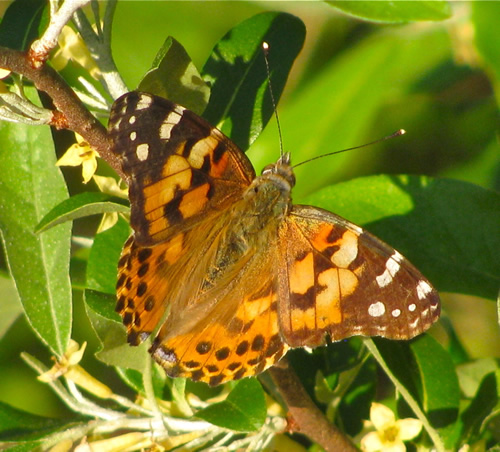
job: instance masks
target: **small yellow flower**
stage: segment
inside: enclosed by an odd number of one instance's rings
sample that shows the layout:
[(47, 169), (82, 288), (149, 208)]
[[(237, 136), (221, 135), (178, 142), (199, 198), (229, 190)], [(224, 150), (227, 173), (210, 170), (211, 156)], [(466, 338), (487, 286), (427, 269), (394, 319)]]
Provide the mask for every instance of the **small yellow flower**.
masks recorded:
[(88, 143), (79, 135), (75, 133), (77, 143), (71, 145), (62, 157), (56, 163), (57, 166), (77, 166), (82, 165), (82, 174), (84, 183), (87, 183), (93, 176), (97, 168), (97, 159), (98, 153), (90, 147)]
[(71, 59), (76, 62), (88, 71), (93, 78), (97, 78), (99, 70), (96, 64), (92, 58), (89, 51), (80, 35), (75, 32), (70, 26), (64, 26), (58, 38), (59, 47), (58, 48), (51, 59), (52, 64), (57, 71), (63, 70)]
[(111, 389), (93, 377), (84, 370), (79, 364), (83, 356), (86, 346), (86, 342), (80, 347), (77, 342), (71, 340), (67, 350), (60, 360), (56, 362), (52, 368), (38, 377), (41, 382), (51, 382), (64, 375), (66, 379), (70, 380), (79, 386), (98, 397), (103, 398), (110, 398), (113, 394)]
[(396, 420), (394, 413), (387, 406), (377, 403), (372, 403), (370, 413), (370, 420), (376, 431), (369, 433), (362, 438), (361, 443), (361, 448), (363, 451), (370, 452), (382, 451), (387, 452), (406, 452), (406, 447), (403, 442), (415, 438), (420, 432), (422, 428), (422, 422), (412, 418)]

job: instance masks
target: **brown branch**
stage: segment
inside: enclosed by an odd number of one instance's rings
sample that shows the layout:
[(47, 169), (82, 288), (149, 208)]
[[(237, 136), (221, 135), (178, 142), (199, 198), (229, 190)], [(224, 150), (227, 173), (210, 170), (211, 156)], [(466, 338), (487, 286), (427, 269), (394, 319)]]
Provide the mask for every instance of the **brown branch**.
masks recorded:
[(326, 419), (324, 415), (313, 402), (305, 390), (301, 382), (295, 373), (286, 361), (282, 360), (279, 366), (272, 367), (268, 370), (281, 395), (286, 403), (290, 415), (292, 419), (295, 430), (305, 435), (317, 443), (327, 451), (344, 452), (354, 452), (358, 450), (341, 431)]
[(22, 75), (32, 81), (38, 89), (48, 94), (58, 111), (55, 115), (58, 119), (57, 123), (52, 125), (63, 125), (82, 136), (116, 172), (121, 177), (125, 179), (120, 163), (116, 155), (111, 152), (111, 141), (107, 134), (106, 128), (93, 116), (59, 74), (49, 66), (44, 65), (40, 68), (33, 68), (26, 53), (0, 46), (0, 68), (7, 69)]

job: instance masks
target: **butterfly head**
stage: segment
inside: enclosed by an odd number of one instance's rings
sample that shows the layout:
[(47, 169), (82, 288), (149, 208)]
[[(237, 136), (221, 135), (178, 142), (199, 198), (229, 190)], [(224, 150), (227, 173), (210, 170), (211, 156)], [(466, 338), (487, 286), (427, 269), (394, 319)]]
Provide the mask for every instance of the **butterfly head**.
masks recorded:
[(284, 179), (289, 185), (290, 189), (294, 186), (296, 181), (291, 164), (291, 157), (290, 152), (286, 152), (280, 157), (276, 163), (267, 165), (262, 171), (261, 176), (276, 175)]

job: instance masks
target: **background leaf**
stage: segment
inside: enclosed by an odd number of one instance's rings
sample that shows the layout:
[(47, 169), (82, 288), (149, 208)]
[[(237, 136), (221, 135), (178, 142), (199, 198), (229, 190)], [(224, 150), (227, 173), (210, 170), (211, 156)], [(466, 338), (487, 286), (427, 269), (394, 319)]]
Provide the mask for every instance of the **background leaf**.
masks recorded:
[(384, 22), (400, 22), (430, 20), (443, 20), (448, 19), (451, 15), (451, 8), (447, 1), (442, 0), (422, 1), (382, 1), (329, 1), (328, 3), (344, 12), (363, 19)]
[[(460, 181), (411, 176), (372, 176), (325, 188), (306, 198), (306, 202), (332, 211), (358, 224), (366, 225), (368, 230), (398, 249), (423, 271), (440, 290), (474, 294), (495, 299), (500, 282), (500, 256), (494, 251), (500, 248), (500, 237), (495, 231), (500, 231), (500, 197), (497, 193)], [(464, 235), (476, 238), (473, 240), (463, 240)], [(414, 241), (417, 236), (418, 244)]]

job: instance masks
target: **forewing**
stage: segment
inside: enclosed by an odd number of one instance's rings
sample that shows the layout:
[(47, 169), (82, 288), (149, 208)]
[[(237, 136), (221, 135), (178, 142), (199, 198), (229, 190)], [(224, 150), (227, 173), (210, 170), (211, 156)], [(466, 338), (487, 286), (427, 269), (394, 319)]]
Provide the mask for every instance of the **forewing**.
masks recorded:
[(226, 208), (239, 197), (255, 176), (253, 168), (246, 156), (226, 137), (218, 130), (192, 112), (163, 98), (140, 92), (130, 92), (119, 98), (112, 107), (108, 129), (113, 142), (112, 151), (120, 157), (123, 169), (128, 178), (131, 207), (131, 225), (135, 232), (135, 242), (143, 246), (155, 244), (167, 239), (177, 232), (189, 229), (201, 221), (206, 221)]
[(281, 328), (284, 339), (290, 346), (315, 346), (324, 342), (326, 334), (335, 342), (354, 335), (380, 336), (392, 339), (409, 339), (425, 331), (439, 318), (440, 310), (439, 297), (431, 285), (415, 267), (398, 252), (366, 231), (342, 218), (327, 211), (309, 206), (295, 206), (282, 225), (279, 232), (281, 242), (286, 241), (288, 246), (282, 247), (280, 261), (281, 272), (279, 282), (279, 315)]

